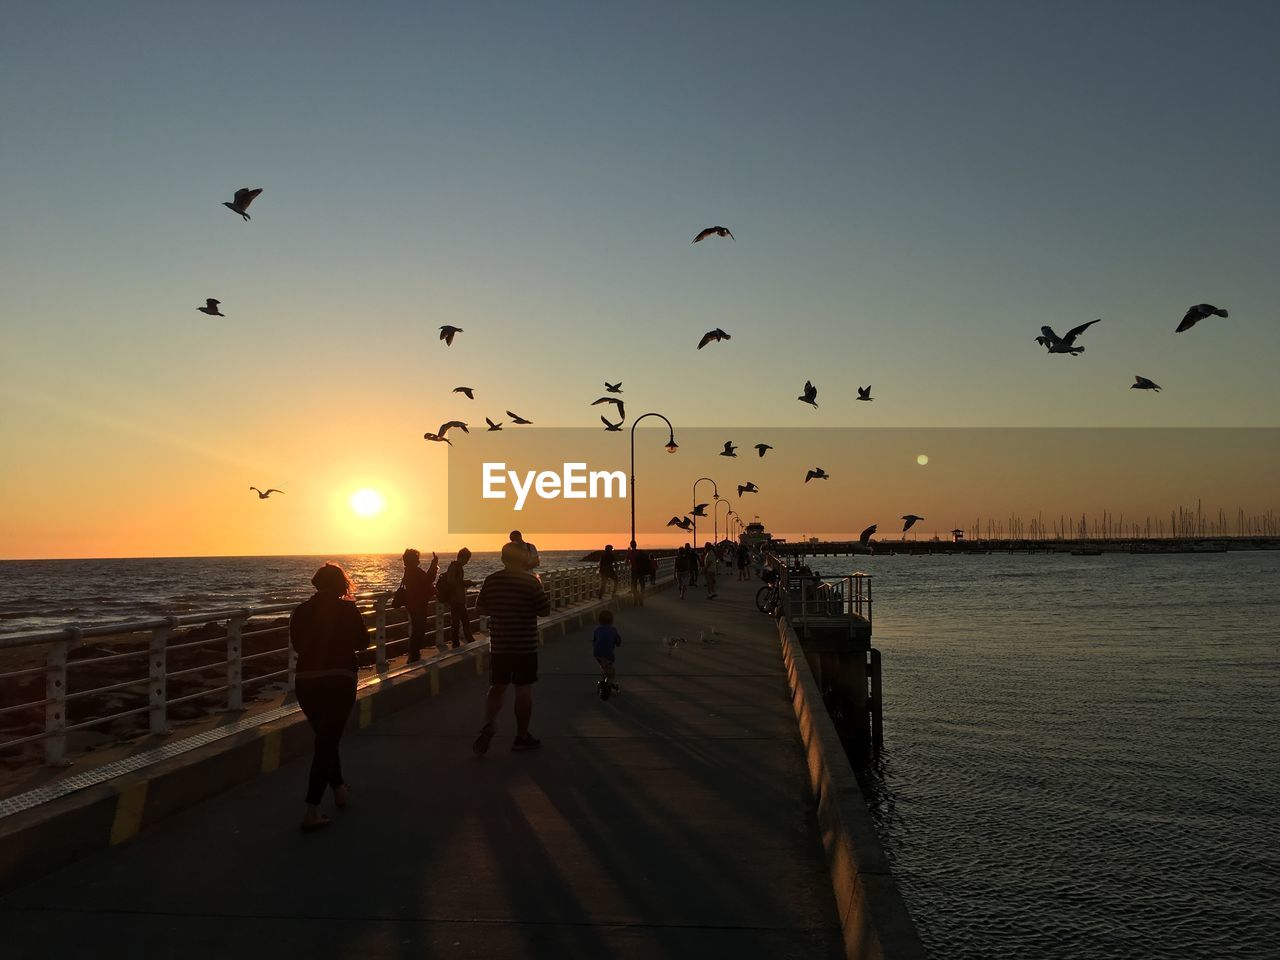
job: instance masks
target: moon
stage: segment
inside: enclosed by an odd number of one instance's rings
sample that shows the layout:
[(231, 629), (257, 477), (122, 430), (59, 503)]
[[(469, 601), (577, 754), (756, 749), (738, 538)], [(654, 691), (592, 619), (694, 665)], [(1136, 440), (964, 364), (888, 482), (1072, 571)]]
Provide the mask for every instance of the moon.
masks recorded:
[(929, 460), (928, 456), (924, 454), (917, 455), (916, 461), (919, 465), (923, 466), (928, 464)]

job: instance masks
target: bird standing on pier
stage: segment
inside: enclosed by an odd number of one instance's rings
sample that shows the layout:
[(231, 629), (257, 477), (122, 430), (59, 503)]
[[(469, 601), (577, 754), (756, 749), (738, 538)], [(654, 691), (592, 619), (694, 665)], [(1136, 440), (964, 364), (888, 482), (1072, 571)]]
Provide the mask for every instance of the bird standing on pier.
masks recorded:
[(872, 401), (875, 399), (870, 395), (871, 391), (871, 385), (864, 387), (858, 387), (857, 390), (858, 395), (857, 400), (862, 401)]
[(439, 328), (440, 332), (439, 339), (445, 342), (447, 346), (451, 346), (455, 336), (459, 333), (464, 332), (463, 329), (450, 325), (444, 325)]
[(718, 455), (726, 457), (737, 457), (736, 451), (737, 447), (730, 441), (726, 441), (724, 444), (724, 450)]
[(607, 381), (604, 382), (606, 392), (611, 393), (618, 394), (623, 392), (621, 381), (615, 384), (612, 384)]
[(1161, 391), (1161, 387), (1149, 379), (1135, 374), (1135, 383), (1130, 385), (1130, 389), (1135, 389)]
[(1224, 318), (1228, 317), (1228, 311), (1206, 303), (1200, 303), (1189, 308), (1174, 332), (1183, 332), (1188, 330), (1200, 321), (1214, 315)]
[(924, 520), (924, 517), (912, 514), (903, 515), (902, 519), (905, 521), (903, 527), (903, 533), (907, 532), (916, 522)]
[(474, 389), (470, 387), (462, 386), (453, 388), (452, 393), (462, 393), (470, 400), (474, 400)]
[(251, 189), (246, 187), (235, 190), (233, 201), (221, 204), (242, 216), (246, 222), (251, 219), (247, 211), (249, 206), (258, 195), (262, 193), (262, 188)]
[(1084, 352), (1085, 348), (1073, 346), (1076, 338), (1097, 322), (1101, 322), (1101, 317), (1073, 328), (1060, 338), (1049, 326), (1041, 326), (1041, 336), (1036, 337), (1035, 341), (1046, 347), (1048, 354), (1068, 354), (1075, 356)]
[(265, 500), (273, 493), (277, 493), (284, 494), (284, 491), (274, 488), (268, 488), (265, 492), (254, 486), (252, 486), (248, 489), (257, 493), (259, 500)]
[(529, 425), (534, 422), (525, 418), (524, 418), (510, 410), (505, 411), (509, 417), (511, 417), (513, 424), (518, 425)]
[(818, 406), (816, 402), (817, 388), (810, 381), (806, 381), (802, 394), (796, 399), (809, 404), (817, 410)]
[(817, 467), (806, 472), (805, 483), (807, 483), (812, 479), (829, 479), (829, 475), (822, 467)]
[(758, 452), (758, 458), (763, 458), (768, 450), (774, 449), (770, 445), (763, 443), (758, 443), (753, 446)]
[(599, 420), (604, 424), (606, 432), (621, 432), (622, 421), (615, 423), (609, 421), (602, 415)]
[(455, 420), (443, 423), (436, 433), (428, 432), (424, 434), (424, 439), (435, 442), (445, 442), (452, 446), (452, 441), (448, 439), (446, 435), (451, 428), (459, 428), (465, 433), (469, 433), (467, 425), (463, 422)]
[(744, 493), (759, 493), (759, 488), (752, 482), (748, 482), (737, 486), (738, 495), (741, 497)]
[(731, 336), (718, 327), (702, 335), (697, 347), (700, 350), (708, 344), (712, 342), (718, 342), (731, 339)]
[(207, 298), (205, 306), (195, 308), (200, 312), (213, 316), (226, 317), (220, 312), (219, 307), (220, 301), (212, 298)]
[(625, 410), (624, 401), (612, 396), (602, 397), (592, 402), (592, 405), (598, 405), (603, 403), (614, 404), (616, 407), (619, 415), (625, 422)]
[(701, 230), (690, 243), (698, 243), (710, 236), (728, 237), (736, 242), (736, 239), (728, 228), (721, 226), (713, 226)]
[(488, 429), (486, 432), (498, 431), (502, 429), (503, 422), (496, 423), (488, 417), (484, 417), (488, 425)]

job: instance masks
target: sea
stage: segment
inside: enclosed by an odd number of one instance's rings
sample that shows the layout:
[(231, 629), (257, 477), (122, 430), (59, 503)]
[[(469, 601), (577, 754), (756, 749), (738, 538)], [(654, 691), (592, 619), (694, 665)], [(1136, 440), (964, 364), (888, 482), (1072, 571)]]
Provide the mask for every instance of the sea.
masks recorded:
[[(863, 780), (864, 791), (907, 904), (933, 956), (940, 958), (1274, 958), (1280, 950), (1280, 552), (1082, 556), (985, 554), (856, 557), (854, 567), (873, 575), (874, 641), (884, 656), (885, 745)], [(0, 561), (0, 633), (301, 599), (310, 594), (309, 577), (324, 559), (341, 562), (362, 590), (394, 589), (402, 570), (397, 556)], [(544, 568), (574, 566), (581, 552), (542, 552)], [(468, 568), (474, 579), (497, 567), (497, 554), (478, 553)], [(819, 573), (849, 572), (848, 559), (816, 558)]]

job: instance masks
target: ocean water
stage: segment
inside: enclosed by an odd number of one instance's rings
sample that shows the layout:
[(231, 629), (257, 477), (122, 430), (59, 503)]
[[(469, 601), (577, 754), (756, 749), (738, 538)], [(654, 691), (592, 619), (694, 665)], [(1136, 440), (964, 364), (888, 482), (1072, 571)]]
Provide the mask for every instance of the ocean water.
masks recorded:
[[(1280, 552), (1205, 555), (1071, 557), (1066, 555), (894, 556), (859, 558), (856, 567), (874, 575), (874, 642), (884, 655), (885, 750), (863, 786), (910, 910), (934, 956), (949, 958), (1273, 958), (1280, 950)], [(818, 557), (813, 565), (829, 574), (848, 562)]]

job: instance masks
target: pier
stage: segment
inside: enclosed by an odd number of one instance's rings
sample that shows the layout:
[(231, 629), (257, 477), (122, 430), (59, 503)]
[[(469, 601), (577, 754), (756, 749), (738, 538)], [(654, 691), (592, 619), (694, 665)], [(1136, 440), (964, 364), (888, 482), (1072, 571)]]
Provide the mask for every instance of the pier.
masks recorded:
[[(327, 831), (311, 837), (296, 830), (309, 752), (309, 733), (296, 716), (268, 719), (223, 741), (0, 818), (0, 890), (6, 941), (21, 956), (279, 956), (281, 951), (313, 955), (515, 957), (920, 957), (924, 953), (875, 836), (835, 726), (822, 705), (830, 686), (815, 678), (792, 625), (755, 610), (759, 581), (737, 582), (725, 571), (718, 600), (661, 589), (636, 608), (623, 596), (601, 602), (583, 587), (547, 621), (532, 725), (544, 746), (533, 754), (510, 753), (511, 713), (502, 714), (491, 754), (480, 760), (471, 753), (485, 686), (486, 640), (410, 668), (395, 663), (363, 688), (343, 750), (354, 801)], [(589, 640), (596, 608), (607, 603), (618, 612), (620, 694), (605, 704), (597, 698)], [(808, 623), (848, 614), (843, 599), (813, 585)], [(68, 850), (77, 837), (96, 838), (95, 849)], [(670, 585), (670, 567), (663, 565), (658, 586)]]

